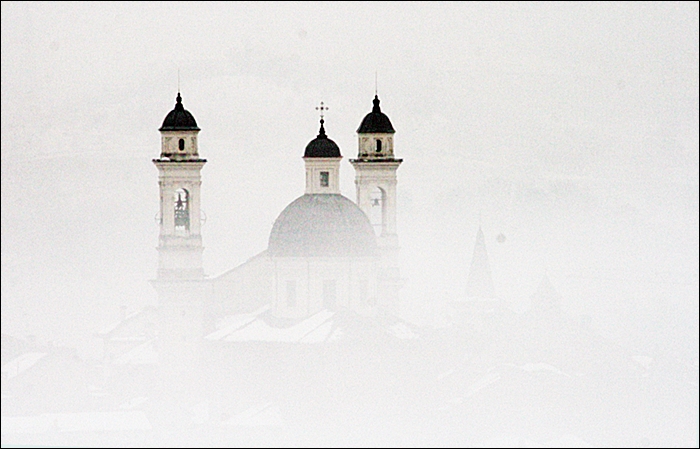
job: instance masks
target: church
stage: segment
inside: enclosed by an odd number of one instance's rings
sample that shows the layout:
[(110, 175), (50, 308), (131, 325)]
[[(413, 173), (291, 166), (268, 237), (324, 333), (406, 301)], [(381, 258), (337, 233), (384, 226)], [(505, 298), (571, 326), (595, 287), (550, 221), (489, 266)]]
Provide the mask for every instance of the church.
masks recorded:
[[(208, 161), (200, 155), (197, 139), (200, 129), (193, 114), (185, 108), (179, 91), (175, 105), (162, 122), (160, 157), (152, 161), (157, 168), (160, 195), (158, 219), (159, 228), (157, 276), (152, 283), (158, 294), (158, 306), (133, 315), (134, 327), (142, 327), (151, 322), (150, 343), (160, 363), (178, 353), (177, 360), (189, 352), (194, 358), (201, 340), (290, 341), (300, 338), (301, 329), (317, 329), (316, 340), (332, 338), (331, 325), (337, 312), (370, 318), (395, 319), (399, 306), (399, 292), (402, 282), (398, 263), (399, 241), (397, 234), (397, 171), (403, 161), (395, 156), (394, 143), (395, 130), (388, 116), (381, 110), (379, 97), (375, 95), (372, 108), (357, 127), (358, 145), (356, 158), (349, 160), (355, 171), (356, 202), (342, 195), (339, 186), (342, 153), (338, 145), (326, 134), (324, 115), (327, 108), (321, 101), (319, 132), (301, 152), (305, 165), (303, 193), (280, 212), (270, 232), (268, 247), (242, 264), (215, 277), (207, 277), (202, 269), (201, 170)], [(114, 347), (114, 336), (105, 335), (106, 352), (110, 358), (122, 357), (137, 348)], [(245, 316), (255, 320), (263, 329), (251, 336)], [(227, 325), (232, 317), (246, 329), (244, 335)]]
[[(187, 359), (196, 365), (203, 344), (241, 342), (325, 343), (353, 333), (358, 320), (393, 338), (414, 339), (421, 333), (416, 326), (400, 319), (402, 278), (399, 267), (399, 238), (397, 234), (397, 172), (403, 160), (396, 157), (394, 142), (395, 130), (390, 119), (381, 109), (379, 96), (375, 94), (371, 110), (359, 121), (356, 157), (349, 160), (355, 172), (356, 201), (341, 195), (339, 184), (342, 157), (341, 148), (326, 134), (323, 101), (316, 109), (321, 113), (318, 134), (299, 152), (305, 163), (305, 174), (299, 173), (300, 196), (280, 212), (270, 231), (267, 248), (252, 256), (245, 262), (216, 276), (205, 276), (202, 263), (201, 170), (208, 161), (200, 155), (197, 139), (200, 129), (193, 114), (185, 108), (179, 91), (175, 105), (162, 122), (160, 157), (152, 161), (157, 168), (160, 196), (158, 218), (159, 230), (157, 275), (151, 283), (158, 293), (158, 306), (145, 308), (128, 316), (124, 313), (119, 323), (101, 332), (107, 364), (111, 365), (158, 364), (164, 366), (171, 360), (170, 370), (182, 370)], [(469, 327), (487, 310), (499, 305), (495, 298), (483, 234), (479, 228), (465, 298), (453, 298), (453, 318)]]

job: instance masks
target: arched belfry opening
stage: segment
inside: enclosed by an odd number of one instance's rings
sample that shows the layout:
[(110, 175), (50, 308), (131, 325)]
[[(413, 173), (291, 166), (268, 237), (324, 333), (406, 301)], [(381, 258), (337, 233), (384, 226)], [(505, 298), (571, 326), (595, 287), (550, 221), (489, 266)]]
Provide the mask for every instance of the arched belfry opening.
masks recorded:
[(375, 235), (380, 237), (386, 228), (386, 191), (379, 187), (376, 187), (370, 191), (370, 207), (368, 216), (375, 232)]
[(181, 187), (180, 189), (176, 190), (174, 196), (174, 226), (176, 232), (187, 233), (190, 231), (190, 198), (188, 190)]

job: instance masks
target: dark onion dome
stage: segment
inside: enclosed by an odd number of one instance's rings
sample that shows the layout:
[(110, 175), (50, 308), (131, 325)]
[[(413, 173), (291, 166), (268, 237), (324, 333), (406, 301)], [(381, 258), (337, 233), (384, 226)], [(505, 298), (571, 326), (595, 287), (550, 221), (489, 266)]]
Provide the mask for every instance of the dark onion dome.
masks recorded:
[(269, 237), (268, 252), (271, 256), (282, 257), (337, 256), (374, 256), (378, 252), (375, 234), (367, 216), (349, 199), (339, 194), (305, 194), (288, 205), (276, 219)]
[(388, 117), (383, 113), (382, 113), (379, 105), (380, 101), (376, 94), (373, 102), (374, 106), (371, 112), (365, 116), (360, 126), (357, 131), (357, 133), (396, 133)]
[(164, 120), (162, 126), (158, 131), (168, 131), (191, 130), (199, 131), (196, 121), (190, 112), (184, 109), (182, 103), (182, 99), (178, 91), (175, 108), (170, 112), (168, 114)]
[(304, 157), (317, 158), (337, 158), (342, 157), (338, 145), (332, 140), (327, 137), (324, 127), (324, 121), (322, 118), (320, 121), (321, 124), (319, 133), (317, 137), (308, 143), (305, 150)]

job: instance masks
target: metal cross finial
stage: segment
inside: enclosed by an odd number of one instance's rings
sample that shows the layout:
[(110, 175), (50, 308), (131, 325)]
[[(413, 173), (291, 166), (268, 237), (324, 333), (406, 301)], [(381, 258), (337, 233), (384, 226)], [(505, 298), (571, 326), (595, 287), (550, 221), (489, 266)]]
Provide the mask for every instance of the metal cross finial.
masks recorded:
[(323, 101), (321, 101), (319, 106), (315, 108), (316, 110), (320, 111), (320, 117), (322, 121), (324, 117), (324, 111), (327, 111), (329, 108), (326, 106), (325, 106)]

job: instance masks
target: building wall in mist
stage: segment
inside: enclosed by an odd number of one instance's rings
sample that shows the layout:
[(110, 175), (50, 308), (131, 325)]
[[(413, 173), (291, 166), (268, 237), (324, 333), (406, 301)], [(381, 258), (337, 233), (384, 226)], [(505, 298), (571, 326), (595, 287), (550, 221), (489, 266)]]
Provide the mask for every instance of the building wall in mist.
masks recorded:
[(147, 307), (139, 311), (126, 316), (122, 317), (118, 323), (98, 333), (98, 335), (103, 341), (103, 358), (105, 362), (113, 362), (120, 356), (140, 345), (154, 338), (156, 335), (157, 310), (153, 307)]
[(212, 294), (211, 299), (212, 307), (221, 313), (226, 314), (254, 310), (271, 302), (273, 287), (273, 277), (271, 276), (272, 264), (266, 250), (237, 267), (222, 274), (212, 280)]
[(221, 315), (251, 311), (265, 305), (270, 305), (276, 317), (294, 319), (307, 317), (325, 308), (338, 309), (348, 309), (363, 314), (373, 314), (380, 308), (388, 310), (397, 299), (390, 286), (380, 287), (381, 277), (386, 271), (380, 269), (380, 259), (372, 257), (270, 257), (264, 251), (238, 267), (225, 273), (211, 281), (211, 307)]
[(277, 257), (272, 259), (274, 266), (274, 295), (272, 303), (274, 316), (285, 318), (301, 318), (312, 315), (325, 308), (333, 310), (348, 309), (361, 313), (371, 313), (377, 307), (377, 259), (369, 257)]

